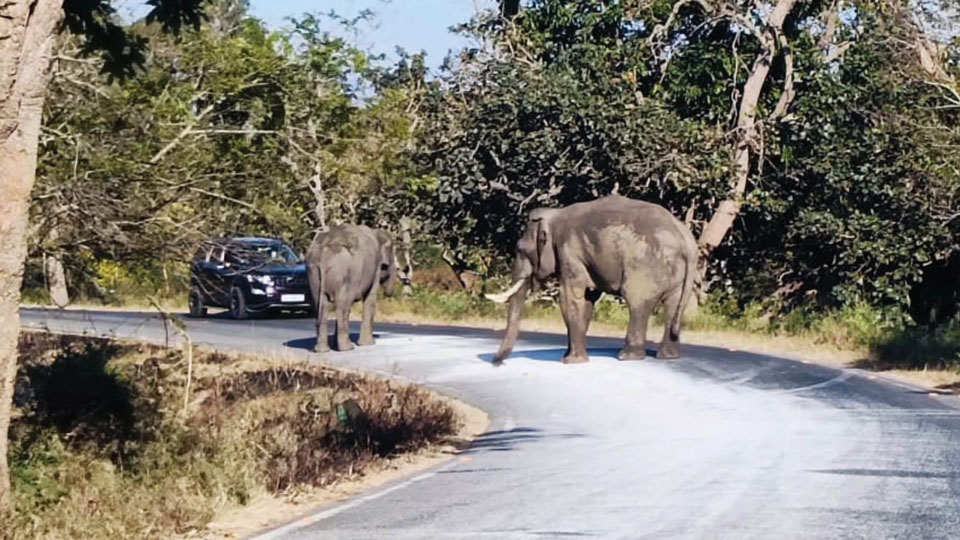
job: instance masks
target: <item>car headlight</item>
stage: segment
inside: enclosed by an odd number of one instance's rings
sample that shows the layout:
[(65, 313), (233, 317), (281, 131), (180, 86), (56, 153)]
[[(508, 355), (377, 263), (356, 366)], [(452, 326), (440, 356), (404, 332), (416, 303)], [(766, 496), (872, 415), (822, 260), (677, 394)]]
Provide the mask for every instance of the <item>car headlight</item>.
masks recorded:
[(266, 275), (262, 275), (246, 274), (247, 280), (251, 283), (257, 283), (265, 286), (269, 286), (273, 285), (273, 280), (271, 276)]

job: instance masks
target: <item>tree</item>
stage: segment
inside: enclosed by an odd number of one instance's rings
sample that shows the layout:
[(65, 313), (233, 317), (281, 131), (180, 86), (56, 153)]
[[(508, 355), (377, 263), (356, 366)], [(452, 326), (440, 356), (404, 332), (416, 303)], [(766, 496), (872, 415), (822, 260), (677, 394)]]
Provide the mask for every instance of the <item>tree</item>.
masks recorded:
[[(106, 61), (106, 67), (119, 75), (130, 75), (143, 56), (143, 41), (125, 32), (112, 20), (113, 11), (108, 1), (13, 0), (0, 4), (0, 163), (4, 164), (0, 174), (0, 508), (7, 508), (11, 503), (7, 457), (7, 435), (11, 413), (13, 389), (17, 366), (17, 342), (20, 329), (19, 319), (20, 286), (22, 281), (28, 228), (29, 199), (36, 172), (37, 150), (47, 85), (58, 38), (65, 26), (74, 32), (86, 36), (88, 51), (101, 51)], [(148, 0), (152, 7), (147, 20), (160, 22), (165, 29), (176, 32), (185, 24), (198, 24), (201, 17), (201, 0)]]
[[(710, 218), (700, 233), (699, 242), (703, 258), (707, 258), (724, 240), (739, 213), (748, 184), (748, 180), (762, 153), (763, 144), (757, 116), (762, 112), (761, 99), (775, 61), (780, 56), (784, 66), (783, 84), (776, 107), (769, 114), (770, 121), (785, 116), (794, 98), (794, 70), (790, 39), (801, 33), (797, 28), (785, 28), (788, 17), (792, 17), (792, 23), (806, 22), (803, 17), (793, 13), (797, 0), (779, 0), (769, 4), (721, 1), (717, 3), (700, 0), (680, 0), (672, 6), (668, 19), (655, 29), (649, 38), (660, 49), (666, 49), (678, 36), (703, 35), (710, 33), (681, 23), (679, 28), (674, 28), (678, 14), (692, 4), (702, 9), (702, 17), (687, 17), (687, 21), (719, 27), (720, 32), (733, 32), (738, 39), (741, 35), (755, 39), (759, 46), (742, 87), (734, 90), (739, 96), (735, 125), (732, 131), (733, 176), (728, 194), (715, 204)], [(658, 54), (669, 65), (668, 53), (663, 51)]]
[(956, 296), (960, 283), (955, 279), (936, 288), (929, 283), (958, 265), (960, 170), (957, 133), (958, 93), (952, 74), (957, 46), (932, 45), (914, 21), (912, 9), (896, 1), (751, 3), (542, 0), (530, 2), (508, 23), (498, 16), (479, 19), (465, 28), (486, 40), (485, 47), (467, 51), (446, 78), (446, 90), (434, 100), (419, 159), (436, 177), (434, 216), (460, 260), (484, 268), (513, 245), (521, 213), (532, 207), (568, 204), (614, 191), (659, 202), (686, 220), (700, 237), (715, 293), (743, 304), (762, 300), (773, 311), (805, 304), (815, 309), (865, 302), (899, 312)]

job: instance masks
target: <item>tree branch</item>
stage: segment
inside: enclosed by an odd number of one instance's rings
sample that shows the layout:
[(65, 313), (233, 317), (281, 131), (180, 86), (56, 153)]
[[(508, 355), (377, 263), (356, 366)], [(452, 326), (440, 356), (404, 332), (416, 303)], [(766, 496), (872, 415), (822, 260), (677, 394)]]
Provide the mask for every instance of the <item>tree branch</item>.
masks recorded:
[(149, 164), (156, 164), (168, 153), (172, 150), (186, 137), (191, 134), (195, 125), (204, 117), (215, 108), (215, 104), (210, 104), (197, 115), (193, 121), (187, 126), (172, 140), (158, 152), (149, 160)]
[(793, 54), (786, 37), (783, 32), (778, 32), (778, 39), (784, 60), (785, 72), (783, 89), (777, 104), (771, 115), (771, 120), (781, 119), (785, 114), (787, 110), (792, 103), (795, 96), (794, 79), (794, 59)]

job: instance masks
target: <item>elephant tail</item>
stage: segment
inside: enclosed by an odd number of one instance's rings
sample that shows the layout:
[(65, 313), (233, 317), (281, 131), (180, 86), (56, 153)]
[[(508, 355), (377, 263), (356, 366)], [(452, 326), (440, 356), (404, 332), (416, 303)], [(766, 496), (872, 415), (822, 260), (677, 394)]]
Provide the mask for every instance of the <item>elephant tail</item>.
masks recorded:
[(671, 339), (675, 341), (679, 339), (681, 319), (691, 295), (696, 291), (698, 275), (696, 251), (693, 257), (687, 257), (685, 262), (684, 279), (682, 286), (679, 305), (670, 322), (670, 329)]

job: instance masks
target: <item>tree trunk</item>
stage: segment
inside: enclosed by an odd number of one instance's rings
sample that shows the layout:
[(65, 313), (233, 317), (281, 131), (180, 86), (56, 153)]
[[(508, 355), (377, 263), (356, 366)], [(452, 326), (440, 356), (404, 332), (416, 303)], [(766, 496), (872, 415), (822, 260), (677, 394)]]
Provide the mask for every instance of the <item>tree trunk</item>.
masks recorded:
[(70, 301), (65, 270), (60, 253), (54, 253), (46, 255), (44, 263), (44, 269), (50, 301), (56, 306), (62, 308), (67, 306)]
[[(731, 228), (740, 211), (742, 198), (746, 190), (754, 153), (758, 152), (759, 137), (756, 117), (761, 94), (769, 73), (776, 51), (779, 36), (782, 32), (783, 22), (794, 6), (796, 0), (779, 0), (770, 16), (764, 35), (761, 54), (754, 63), (743, 89), (743, 94), (740, 102), (737, 125), (733, 143), (734, 165), (734, 176), (731, 188), (726, 198), (719, 202), (711, 218), (702, 231), (699, 240), (702, 259), (707, 259), (715, 248), (720, 245)], [(705, 260), (701, 260), (700, 272), (705, 272), (706, 268)]]
[(20, 330), (19, 315), (20, 289), (23, 275), (30, 194), (35, 177), (40, 126), (53, 49), (63, 16), (61, 0), (14, 0), (0, 3), (0, 165), (0, 288), (0, 509), (7, 509), (12, 505), (7, 460), (8, 447), (7, 438), (12, 409), (13, 390), (17, 367), (17, 344)]
[(308, 180), (308, 184), (315, 199), (315, 210), (317, 229), (319, 233), (327, 230), (327, 222), (325, 209), (326, 205), (325, 194), (322, 177), (322, 166), (319, 162), (314, 165), (314, 175)]
[(51, 229), (47, 239), (48, 243), (53, 249), (44, 256), (44, 273), (48, 292), (51, 302), (58, 307), (62, 308), (69, 304), (69, 295), (67, 287), (66, 273), (62, 260), (62, 251), (59, 247), (59, 234), (58, 225), (55, 224)]
[(400, 219), (401, 235), (401, 247), (403, 254), (403, 260), (399, 262), (399, 279), (403, 285), (402, 290), (402, 296), (407, 297), (413, 294), (412, 286), (413, 268), (411, 253), (412, 251), (412, 238), (411, 233), (412, 225), (411, 220), (405, 217)]

